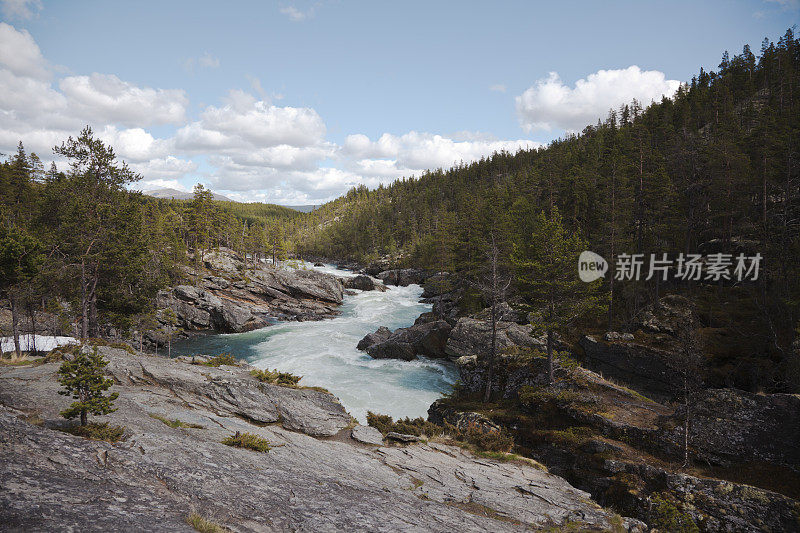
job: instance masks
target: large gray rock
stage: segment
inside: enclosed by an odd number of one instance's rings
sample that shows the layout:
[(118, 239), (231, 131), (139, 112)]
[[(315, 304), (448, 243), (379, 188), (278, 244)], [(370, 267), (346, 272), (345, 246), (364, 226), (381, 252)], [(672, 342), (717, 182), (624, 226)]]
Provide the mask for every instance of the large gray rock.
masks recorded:
[[(438, 320), (436, 321), (416, 324), (407, 328), (401, 328), (397, 330), (384, 340), (367, 346), (367, 353), (374, 358), (394, 358), (406, 360), (413, 360), (417, 355), (421, 355), (432, 358), (441, 358), (446, 357), (445, 348), (449, 334), (452, 328), (446, 321)], [(377, 333), (386, 334), (379, 329)]]
[[(613, 515), (591, 502), (588, 495), (559, 478), (528, 465), (476, 458), (458, 448), (436, 444), (412, 444), (402, 448), (361, 446), (349, 438), (313, 438), (311, 434), (327, 435), (350, 423), (334, 396), (319, 392), (270, 386), (253, 380), (246, 367), (208, 367), (152, 357), (137, 357), (120, 350), (101, 350), (110, 362), (107, 368), (115, 383), (112, 390), (120, 393), (116, 413), (91, 419), (126, 426), (127, 440), (114, 445), (80, 438), (54, 430), (65, 422), (57, 415), (72, 399), (58, 395), (57, 364), (23, 367), (0, 367), (0, 523), (9, 531), (189, 531), (185, 518), (193, 511), (238, 532), (266, 531), (519, 531), (570, 524), (570, 528), (611, 529)], [(274, 446), (265, 454), (227, 446), (220, 441), (238, 431), (258, 434)], [(150, 415), (201, 425), (203, 429), (170, 427)]]
[(379, 445), (383, 445), (383, 435), (375, 427), (358, 425), (351, 430), (351, 437), (355, 440), (364, 444)]
[(240, 258), (231, 251), (223, 248), (218, 251), (212, 251), (204, 255), (204, 262), (207, 267), (220, 272), (221, 274), (230, 276), (238, 273), (245, 268)]
[[(734, 389), (709, 389), (701, 392), (695, 400), (695, 406), (692, 410), (689, 437), (694, 456), (710, 463), (726, 465), (747, 461), (785, 465), (795, 470), (800, 481), (800, 399), (800, 395), (786, 394), (756, 394)], [(679, 405), (676, 413), (660, 420), (658, 425), (667, 428), (667, 437), (678, 446), (682, 446), (684, 412), (683, 406)]]
[(384, 326), (380, 326), (375, 332), (367, 334), (366, 336), (361, 339), (357, 345), (357, 350), (365, 350), (374, 345), (386, 341), (392, 334), (391, 330), (390, 330)]
[(261, 324), (255, 318), (252, 313), (248, 308), (228, 302), (222, 305), (219, 320), (218, 329), (227, 332), (239, 332), (246, 331), (254, 328)]
[(406, 269), (397, 269), (389, 270), (378, 273), (375, 277), (382, 280), (386, 285), (407, 286), (413, 284), (422, 284), (430, 275), (430, 273), (420, 269), (408, 268)]
[[(495, 311), (498, 321), (505, 322), (513, 322), (519, 324), (523, 324), (526, 322), (524, 314), (514, 309), (507, 302), (501, 302), (496, 307)], [(484, 309), (473, 317), (482, 320), (487, 321), (491, 320), (491, 307)]]
[(370, 276), (361, 274), (347, 279), (344, 281), (345, 288), (354, 289), (365, 291), (371, 291), (376, 290), (382, 292), (386, 291), (387, 289), (384, 284), (378, 283), (376, 284)]
[(632, 341), (622, 340), (604, 341), (588, 335), (582, 338), (579, 342), (584, 351), (587, 366), (593, 370), (621, 381), (646, 396), (661, 401), (669, 400), (674, 396), (680, 379), (667, 363), (672, 354), (668, 351)]
[(397, 359), (407, 361), (415, 360), (417, 355), (414, 348), (413, 344), (409, 343), (392, 341), (391, 339), (381, 343), (373, 345), (367, 348), (367, 352), (373, 359)]
[[(446, 344), (445, 352), (453, 361), (461, 357), (474, 355), (479, 356), (487, 355), (491, 348), (491, 339), (492, 335), (490, 322), (473, 318), (460, 318), (452, 330)], [(527, 348), (543, 348), (545, 344), (543, 337), (533, 337), (531, 326), (525, 326), (510, 322), (499, 321), (497, 325), (496, 338), (496, 349), (500, 351), (516, 346)]]

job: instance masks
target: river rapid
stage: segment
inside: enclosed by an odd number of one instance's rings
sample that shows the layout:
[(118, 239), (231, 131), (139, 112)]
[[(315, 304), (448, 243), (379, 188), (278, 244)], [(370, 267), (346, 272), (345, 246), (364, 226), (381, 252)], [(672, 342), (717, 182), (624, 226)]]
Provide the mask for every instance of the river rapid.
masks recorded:
[[(365, 424), (367, 410), (396, 417), (426, 417), (429, 405), (450, 389), (457, 377), (457, 371), (452, 363), (423, 359), (408, 362), (397, 360), (376, 360), (356, 349), (358, 341), (382, 325), (392, 329), (410, 326), (420, 314), (430, 310), (431, 306), (418, 302), (423, 289), (416, 284), (406, 287), (391, 287), (386, 292), (368, 291), (345, 297), (338, 317), (320, 321), (296, 322), (280, 322), (269, 327), (245, 333), (208, 335), (177, 343), (173, 347), (173, 354), (179, 355), (231, 353), (258, 368), (276, 369), (304, 376), (300, 385), (324, 387), (337, 396), (350, 414)], [(353, 276), (351, 272), (338, 269), (330, 265), (315, 268), (306, 263), (306, 267), (344, 277)]]

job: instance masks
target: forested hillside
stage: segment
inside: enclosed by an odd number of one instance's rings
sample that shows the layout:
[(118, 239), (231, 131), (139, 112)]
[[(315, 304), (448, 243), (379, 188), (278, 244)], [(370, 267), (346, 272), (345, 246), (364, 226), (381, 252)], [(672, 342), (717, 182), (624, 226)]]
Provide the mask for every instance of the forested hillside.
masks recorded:
[(609, 259), (620, 254), (739, 253), (763, 255), (760, 276), (755, 283), (659, 280), (619, 283), (614, 287), (613, 276), (606, 275), (603, 289), (609, 297), (608, 328), (624, 326), (643, 306), (667, 291), (689, 292), (702, 308), (711, 348), (728, 355), (743, 344), (777, 361), (785, 357), (797, 332), (800, 289), (800, 181), (798, 161), (800, 142), (800, 46), (791, 29), (775, 44), (765, 39), (757, 57), (747, 45), (739, 55), (724, 54), (716, 72), (702, 70), (673, 97), (646, 106), (635, 101), (610, 112), (606, 120), (537, 150), (495, 154), (475, 163), (432, 172), (373, 190), (361, 187), (311, 213), (302, 249), (316, 254), (371, 262), (388, 255), (401, 264), (474, 275), (486, 261), (492, 235), (499, 244), (501, 260), (507, 265), (510, 252), (530, 235), (530, 221), (541, 211), (548, 215), (557, 207), (567, 228), (587, 239), (590, 249)]
[(21, 141), (17, 153), (0, 165), (0, 297), (11, 306), (15, 338), (23, 316), (36, 332), (35, 315), (43, 311), (59, 318), (60, 325), (47, 324), (49, 329), (70, 335), (76, 322), (80, 338), (128, 334), (131, 328), (141, 329), (144, 323), (152, 322), (157, 290), (187, 277), (181, 266), (201, 259), (206, 251), (221, 246), (230, 247), (249, 259), (271, 255), (282, 260), (288, 252), (285, 237), (289, 221), (302, 215), (294, 210), (269, 204), (243, 204), (213, 201), (210, 192), (198, 185), (191, 201), (157, 199), (132, 191), (140, 177), (116, 159), (113, 149), (95, 138), (88, 127), (76, 138), (70, 138), (54, 150), (71, 164), (65, 173), (53, 166), (46, 172), (37, 154), (27, 154)]

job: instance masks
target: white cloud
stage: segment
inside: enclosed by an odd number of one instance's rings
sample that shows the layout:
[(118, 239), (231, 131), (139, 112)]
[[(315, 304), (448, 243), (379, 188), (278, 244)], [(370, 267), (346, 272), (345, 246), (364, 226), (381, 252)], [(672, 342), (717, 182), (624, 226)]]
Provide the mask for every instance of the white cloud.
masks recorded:
[(505, 93), (507, 89), (506, 85), (502, 84), (494, 84), (489, 87), (489, 90), (492, 91), (496, 92)]
[[(139, 163), (131, 163), (130, 166), (133, 171), (139, 173), (146, 181), (151, 182), (155, 180), (169, 180), (176, 183), (178, 179), (196, 172), (199, 166), (193, 161), (178, 158), (171, 155), (163, 158), (152, 159)], [(169, 186), (183, 190), (183, 187), (175, 187)]]
[(643, 71), (636, 65), (624, 69), (612, 70), (601, 70), (577, 81), (573, 88), (564, 84), (556, 72), (551, 72), (548, 77), (537, 81), (535, 85), (516, 98), (516, 106), (520, 122), (525, 131), (563, 129), (573, 131), (582, 130), (586, 125), (596, 122), (598, 118), (604, 118), (610, 109), (636, 99), (644, 105), (649, 104), (651, 100), (659, 100), (663, 95), (672, 96), (681, 83), (676, 80), (667, 80), (663, 72), (655, 71)]
[(48, 79), (47, 65), (38, 46), (31, 35), (25, 30), (18, 30), (5, 22), (0, 22), (0, 65), (15, 75), (39, 79)]
[(189, 72), (193, 71), (196, 65), (202, 68), (219, 68), (220, 64), (220, 59), (207, 52), (205, 52), (201, 57), (189, 57), (184, 63), (184, 69)]
[(217, 68), (220, 66), (220, 62), (219, 58), (213, 56), (207, 52), (198, 59), (198, 63), (201, 67), (210, 68)]
[(98, 137), (107, 144), (113, 147), (117, 155), (128, 161), (141, 163), (154, 159), (167, 157), (174, 148), (174, 141), (154, 138), (150, 133), (141, 128), (134, 128), (118, 130), (115, 126), (106, 126), (103, 130), (96, 132)]
[(38, 15), (39, 11), (43, 8), (41, 0), (3, 0), (0, 3), (2, 6), (2, 12), (5, 18), (10, 19), (30, 19)]
[(527, 140), (503, 141), (481, 139), (479, 134), (474, 135), (475, 140), (466, 140), (458, 141), (444, 136), (412, 131), (401, 136), (385, 133), (375, 142), (360, 134), (347, 136), (340, 153), (359, 162), (359, 167), (365, 170), (369, 168), (381, 169), (380, 175), (390, 175), (385, 164), (376, 165), (374, 160), (393, 160), (397, 175), (418, 173), (426, 169), (447, 168), (461, 162), (470, 162), (503, 150), (511, 152), (515, 152), (520, 149), (538, 148), (542, 144)]
[(70, 101), (70, 108), (80, 116), (95, 122), (108, 122), (129, 125), (141, 125), (178, 123), (184, 121), (186, 108), (188, 101), (183, 90), (174, 90), (154, 89), (146, 87), (142, 88), (123, 81), (114, 75), (94, 73), (88, 76), (73, 76), (62, 79), (59, 83), (60, 90)]
[(314, 8), (312, 7), (304, 11), (292, 6), (281, 7), (280, 12), (288, 17), (291, 21), (299, 22), (304, 20), (313, 16), (314, 12)]
[(289, 153), (298, 154), (303, 151), (325, 152), (325, 125), (320, 116), (311, 108), (279, 107), (267, 103), (239, 90), (231, 90), (223, 106), (208, 106), (201, 114), (200, 119), (179, 129), (176, 135), (176, 145), (179, 149), (190, 151), (218, 150), (230, 156), (232, 151), (242, 155), (260, 151), (261, 157), (268, 159), (272, 157), (285, 160)]

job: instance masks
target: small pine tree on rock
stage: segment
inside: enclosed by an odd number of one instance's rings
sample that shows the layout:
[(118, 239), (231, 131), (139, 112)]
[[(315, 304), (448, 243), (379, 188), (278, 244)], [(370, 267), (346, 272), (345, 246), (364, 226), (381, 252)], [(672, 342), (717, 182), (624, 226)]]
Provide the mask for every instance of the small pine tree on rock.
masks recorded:
[(60, 413), (65, 419), (72, 419), (80, 415), (81, 426), (87, 426), (87, 413), (98, 415), (104, 415), (116, 411), (113, 407), (113, 401), (118, 398), (118, 393), (104, 394), (113, 384), (113, 380), (103, 376), (103, 368), (109, 363), (98, 352), (95, 346), (90, 354), (79, 352), (72, 361), (65, 361), (58, 370), (59, 382), (66, 388), (58, 393), (67, 396), (71, 395), (76, 400), (66, 409)]

